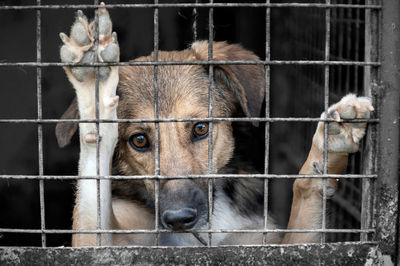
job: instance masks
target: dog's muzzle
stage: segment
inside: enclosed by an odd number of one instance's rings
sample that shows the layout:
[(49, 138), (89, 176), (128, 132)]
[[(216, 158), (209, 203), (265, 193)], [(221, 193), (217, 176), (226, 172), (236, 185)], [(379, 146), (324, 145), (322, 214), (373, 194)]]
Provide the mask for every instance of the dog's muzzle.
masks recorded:
[(199, 220), (207, 219), (207, 199), (204, 193), (197, 184), (190, 180), (172, 180), (165, 183), (162, 187), (160, 193), (160, 221), (164, 227), (164, 228), (176, 231), (184, 231), (195, 227)]

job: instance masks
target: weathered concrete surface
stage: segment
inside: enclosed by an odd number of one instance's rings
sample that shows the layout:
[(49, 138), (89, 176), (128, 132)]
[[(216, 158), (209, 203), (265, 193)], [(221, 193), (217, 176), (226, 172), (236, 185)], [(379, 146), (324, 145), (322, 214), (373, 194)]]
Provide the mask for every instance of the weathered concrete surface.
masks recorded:
[(285, 245), (241, 247), (219, 247), (211, 248), (203, 247), (193, 248), (189, 247), (185, 248), (173, 247), (161, 248), (144, 247), (82, 248), (22, 248), (6, 247), (0, 248), (0, 265), (117, 265), (240, 265), (338, 265), (377, 265), (382, 264), (382, 259), (375, 243), (362, 244), (350, 243), (334, 243), (321, 245), (316, 244), (302, 245)]

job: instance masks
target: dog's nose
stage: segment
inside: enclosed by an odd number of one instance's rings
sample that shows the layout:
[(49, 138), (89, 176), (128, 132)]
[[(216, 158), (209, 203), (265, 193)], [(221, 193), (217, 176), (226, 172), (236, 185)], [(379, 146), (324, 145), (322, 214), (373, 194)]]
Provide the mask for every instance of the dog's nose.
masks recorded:
[(173, 210), (167, 210), (163, 212), (162, 217), (162, 221), (164, 225), (168, 228), (175, 230), (183, 230), (192, 228), (196, 223), (197, 217), (197, 211), (196, 209), (188, 208), (181, 208), (183, 209)]

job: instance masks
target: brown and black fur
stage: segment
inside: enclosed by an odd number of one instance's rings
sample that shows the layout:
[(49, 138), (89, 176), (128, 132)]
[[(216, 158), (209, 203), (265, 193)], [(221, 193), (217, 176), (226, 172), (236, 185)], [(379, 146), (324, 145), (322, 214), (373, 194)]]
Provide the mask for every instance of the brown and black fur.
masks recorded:
[[(190, 234), (183, 234), (178, 232), (188, 229), (207, 229), (208, 213), (208, 186), (207, 179), (173, 179), (174, 176), (201, 175), (209, 174), (210, 169), (215, 173), (225, 173), (238, 174), (255, 173), (251, 165), (235, 156), (235, 152), (241, 151), (239, 141), (234, 137), (232, 123), (228, 121), (214, 121), (212, 128), (212, 168), (208, 164), (208, 138), (194, 141), (191, 137), (194, 122), (159, 122), (159, 167), (160, 175), (173, 177), (171, 180), (160, 180), (160, 226), (173, 229), (171, 233), (161, 234), (160, 243), (164, 245), (199, 245), (201, 241)], [(209, 114), (209, 67), (201, 65), (161, 65), (157, 67), (158, 107), (158, 118), (207, 118)], [(222, 65), (213, 65), (212, 107), (212, 117), (231, 117), (242, 114), (248, 117), (259, 117), (265, 93), (265, 73), (262, 65)], [(213, 229), (263, 229), (264, 194), (262, 179), (216, 179), (212, 190), (214, 201), (212, 223)], [(155, 184), (153, 180), (132, 181), (113, 181), (112, 220), (112, 229), (154, 229), (155, 200)], [(119, 123), (118, 143), (114, 153), (113, 167), (115, 175), (152, 175), (156, 174), (155, 163), (155, 123)], [(118, 119), (154, 119), (154, 98), (154, 66), (124, 66), (119, 68), (119, 83), (116, 91), (119, 96)], [(321, 199), (322, 183), (321, 179), (297, 179), (294, 184), (293, 201), (288, 229), (314, 229), (320, 226), (322, 203)], [(224, 42), (214, 42), (213, 47), (213, 61), (251, 61), (258, 60), (257, 56), (238, 45), (231, 45)], [(206, 61), (208, 57), (208, 42), (196, 42), (188, 50), (158, 53), (158, 61)], [(320, 122), (308, 157), (299, 174), (316, 174), (314, 166), (320, 164), (322, 159), (322, 150), (318, 141), (324, 125)], [(261, 244), (262, 234), (218, 234), (213, 234), (213, 244)], [(282, 241), (279, 235), (268, 234), (267, 243), (304, 243), (317, 241), (319, 233), (287, 233)], [(116, 245), (134, 244), (145, 245), (155, 245), (153, 236), (144, 234), (126, 235), (117, 234), (113, 238)], [(340, 151), (336, 153), (329, 153), (328, 173), (341, 174), (346, 168), (348, 152)], [(194, 210), (195, 221), (185, 228), (184, 223), (172, 225), (166, 221), (165, 214), (176, 213), (187, 209)], [(132, 148), (129, 142), (130, 136), (139, 132), (146, 134), (151, 144), (147, 152), (140, 152)], [(71, 123), (62, 123), (57, 126), (57, 137), (61, 146), (68, 144), (76, 128)], [(74, 104), (68, 109), (63, 118), (79, 117)], [(72, 245), (94, 245), (93, 241), (82, 236), (82, 240), (74, 240)], [(338, 181), (329, 179), (328, 186), (334, 192)], [(362, 113), (373, 110), (371, 105), (365, 101)], [(153, 61), (153, 55), (136, 59), (135, 61)], [(270, 219), (268, 228), (274, 228), (274, 222)], [(351, 102), (344, 107), (356, 105), (361, 103)]]
[[(162, 66), (158, 67), (158, 106), (159, 118), (208, 118), (209, 86), (209, 75), (208, 66), (196, 65), (176, 65)], [(213, 117), (231, 117), (238, 113), (244, 113), (247, 117), (259, 116), (264, 94), (265, 76), (263, 67), (259, 65), (221, 65), (214, 67), (214, 86), (212, 91)], [(181, 175), (207, 174), (209, 170), (208, 163), (208, 138), (194, 143), (189, 139), (194, 122), (179, 122), (177, 123), (160, 123), (160, 174), (170, 176)], [(119, 123), (119, 138), (114, 157), (114, 174), (127, 175), (150, 175), (155, 174), (154, 123)], [(154, 66), (128, 66), (120, 68), (120, 80), (117, 90), (120, 99), (118, 109), (118, 119), (154, 119)], [(226, 194), (235, 209), (246, 217), (262, 216), (263, 204), (263, 188), (261, 179), (245, 180), (229, 179), (231, 180), (216, 180), (214, 189)], [(232, 162), (235, 146), (231, 123), (226, 121), (213, 122), (213, 167), (215, 173), (248, 173), (255, 170), (237, 161)], [(165, 202), (174, 202), (174, 204), (188, 204), (183, 201), (187, 196), (183, 191), (192, 189), (201, 194), (197, 208), (202, 216), (196, 227), (204, 226), (208, 220), (207, 179), (179, 180), (161, 181), (160, 207), (162, 212)], [(131, 201), (140, 206), (151, 216), (154, 212), (154, 181), (113, 181), (113, 196), (121, 200)], [(158, 57), (159, 61), (185, 61), (208, 60), (208, 42), (197, 42), (189, 50), (170, 52), (159, 52)], [(219, 61), (228, 60), (258, 60), (257, 56), (238, 45), (230, 45), (224, 42), (213, 43), (213, 60)], [(128, 142), (129, 137), (137, 131), (145, 131), (152, 144), (151, 151), (145, 154), (134, 151)], [(71, 124), (63, 123), (58, 126), (57, 136), (61, 145), (68, 142), (74, 131)], [(63, 117), (79, 116), (73, 104)], [(153, 61), (153, 55), (136, 59), (135, 61)]]

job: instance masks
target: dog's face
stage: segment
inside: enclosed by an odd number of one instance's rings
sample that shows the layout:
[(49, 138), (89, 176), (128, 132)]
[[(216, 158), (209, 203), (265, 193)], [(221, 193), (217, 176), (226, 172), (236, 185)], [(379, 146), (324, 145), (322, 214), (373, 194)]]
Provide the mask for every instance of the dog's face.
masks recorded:
[[(234, 141), (230, 123), (225, 121), (213, 122), (212, 131), (209, 123), (201, 121), (189, 122), (171, 122), (159, 123), (159, 170), (161, 175), (174, 177), (209, 173), (209, 137), (212, 136), (213, 151), (212, 160), (214, 173), (227, 164), (233, 153)], [(158, 66), (158, 102), (159, 118), (203, 118), (208, 117), (208, 76), (203, 66)], [(174, 179), (160, 181), (160, 221), (164, 227), (176, 230), (182, 230), (203, 225), (207, 223), (207, 179), (197, 179), (191, 180)], [(155, 123), (124, 123), (119, 125), (119, 140), (116, 150), (117, 161), (119, 171), (127, 175), (155, 175), (156, 140), (155, 136), (156, 132)], [(120, 97), (118, 117), (126, 119), (154, 119), (154, 67), (129, 67), (121, 69), (120, 86), (118, 90)], [(234, 110), (236, 101), (233, 92), (219, 86), (213, 91), (213, 117), (229, 117)], [(160, 60), (189, 60), (192, 55), (189, 51), (179, 52), (159, 53)], [(147, 190), (154, 199), (154, 180), (144, 181)], [(149, 61), (152, 57), (137, 59)]]
[[(213, 122), (212, 128), (208, 122), (201, 121), (185, 122), (159, 122), (159, 174), (173, 177), (209, 173), (209, 139), (212, 135), (212, 168), (214, 174), (229, 162), (234, 150), (234, 140), (230, 122), (226, 121)], [(158, 118), (204, 118), (209, 116), (209, 82), (208, 67), (200, 65), (184, 65), (166, 66), (160, 65), (157, 70), (158, 102)], [(223, 65), (214, 67), (214, 86), (212, 94), (212, 117), (230, 117), (240, 108), (246, 116), (258, 116), (263, 99), (265, 85), (263, 67), (256, 65)], [(175, 230), (205, 227), (208, 217), (208, 190), (207, 179), (172, 179), (160, 181), (160, 221), (163, 226)], [(152, 123), (119, 123), (119, 140), (116, 148), (115, 155), (118, 171), (126, 175), (154, 175), (156, 171), (156, 125)], [(154, 70), (154, 66), (130, 66), (120, 68), (120, 81), (117, 89), (120, 99), (118, 110), (118, 119), (155, 119)], [(193, 44), (191, 49), (178, 52), (159, 52), (159, 61), (185, 61), (208, 60), (208, 42), (198, 42)], [(237, 45), (229, 45), (225, 43), (214, 43), (213, 60), (259, 60), (255, 55)], [(148, 194), (154, 199), (155, 182), (147, 179), (144, 183)], [(153, 56), (139, 58), (134, 61), (153, 61)]]

